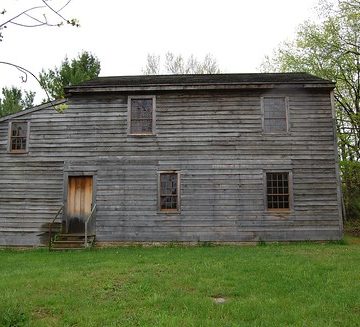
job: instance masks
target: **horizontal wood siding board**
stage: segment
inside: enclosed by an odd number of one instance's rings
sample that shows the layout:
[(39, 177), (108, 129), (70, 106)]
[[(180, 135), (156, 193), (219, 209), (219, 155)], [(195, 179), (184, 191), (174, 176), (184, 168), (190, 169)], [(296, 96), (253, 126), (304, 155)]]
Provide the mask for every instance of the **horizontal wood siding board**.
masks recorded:
[[(156, 94), (156, 136), (127, 136), (127, 96), (142, 93), (121, 93), (74, 96), (68, 100), (68, 109), (60, 114), (49, 108), (23, 114), (22, 119), (31, 119), (29, 153), (25, 155), (14, 155), (7, 153), (8, 121), (0, 122), (0, 237), (2, 245), (40, 243), (40, 235), (63, 201), (64, 172), (86, 172), (97, 175), (96, 201), (97, 205), (96, 224), (98, 241), (232, 241), (336, 239), (340, 237), (339, 226), (331, 105), (328, 91), (283, 90), (258, 90), (200, 91), (160, 92)], [(265, 211), (263, 176), (265, 170), (292, 171), (294, 208), (289, 214)], [(263, 134), (261, 119), (261, 96), (286, 96), (289, 100), (289, 134)], [(181, 212), (176, 214), (158, 213), (157, 208), (157, 172), (165, 170), (178, 170), (181, 177)], [(22, 239), (31, 234), (27, 240)]]
[(10, 155), (6, 163), (6, 169), (0, 169), (0, 245), (34, 245), (45, 244), (48, 238), (39, 234), (47, 232), (49, 223), (59, 209), (62, 204), (63, 178), (63, 161), (51, 162), (38, 161), (34, 162), (23, 157), (21, 161), (13, 160)]

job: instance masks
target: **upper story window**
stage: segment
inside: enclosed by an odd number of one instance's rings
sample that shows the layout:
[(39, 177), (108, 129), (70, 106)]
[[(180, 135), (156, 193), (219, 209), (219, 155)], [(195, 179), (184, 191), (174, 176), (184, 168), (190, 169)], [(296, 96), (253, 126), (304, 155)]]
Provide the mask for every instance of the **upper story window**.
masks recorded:
[(263, 129), (265, 133), (283, 133), (288, 131), (288, 120), (287, 99), (284, 97), (262, 97), (263, 115)]
[(180, 176), (178, 172), (174, 172), (161, 172), (159, 175), (159, 210), (163, 212), (172, 212), (176, 213), (180, 211)]
[(266, 172), (266, 184), (267, 206), (267, 210), (290, 210), (290, 191), (289, 176), (289, 172)]
[(9, 151), (13, 153), (23, 153), (28, 152), (28, 148), (29, 128), (29, 122), (10, 122), (9, 129)]
[(155, 134), (155, 96), (131, 96), (128, 100), (128, 133), (132, 135), (151, 135)]

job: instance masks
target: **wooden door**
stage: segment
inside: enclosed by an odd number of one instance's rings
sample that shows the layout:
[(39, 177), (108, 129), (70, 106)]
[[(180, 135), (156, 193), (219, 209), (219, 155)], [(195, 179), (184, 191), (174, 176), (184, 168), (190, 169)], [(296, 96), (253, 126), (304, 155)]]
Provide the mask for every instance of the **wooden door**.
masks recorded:
[(92, 203), (93, 181), (92, 176), (70, 176), (68, 179), (67, 209), (67, 229), (69, 233), (80, 233), (84, 232), (84, 222), (91, 212)]

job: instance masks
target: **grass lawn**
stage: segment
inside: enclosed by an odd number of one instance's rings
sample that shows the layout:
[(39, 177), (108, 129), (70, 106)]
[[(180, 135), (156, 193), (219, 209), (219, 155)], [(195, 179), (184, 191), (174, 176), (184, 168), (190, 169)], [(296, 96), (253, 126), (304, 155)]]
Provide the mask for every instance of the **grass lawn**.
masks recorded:
[[(103, 249), (82, 252), (50, 253), (43, 249), (22, 251), (0, 250), (0, 326), (353, 326), (360, 326), (360, 241), (346, 244), (324, 244), (306, 243), (258, 246), (174, 247), (162, 247), (142, 248), (138, 247)], [(223, 298), (225, 303), (216, 303), (214, 298)]]

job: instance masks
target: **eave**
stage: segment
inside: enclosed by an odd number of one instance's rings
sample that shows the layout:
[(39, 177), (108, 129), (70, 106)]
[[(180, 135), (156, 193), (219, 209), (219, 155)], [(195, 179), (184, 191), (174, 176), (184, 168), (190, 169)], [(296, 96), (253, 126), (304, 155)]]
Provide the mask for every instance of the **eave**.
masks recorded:
[(101, 93), (124, 92), (142, 92), (165, 91), (180, 91), (189, 90), (193, 91), (206, 90), (229, 90), (260, 89), (326, 89), (331, 90), (335, 88), (335, 83), (330, 82), (328, 83), (306, 83), (300, 82), (298, 83), (239, 83), (217, 84), (179, 84), (175, 85), (171, 84), (162, 84), (158, 85), (152, 84), (118, 86), (114, 85), (110, 86), (103, 86), (99, 85), (95, 86), (75, 86), (66, 88), (65, 91), (67, 95), (83, 93)]
[(12, 114), (2, 117), (0, 117), (0, 122), (4, 121), (9, 120), (20, 117), (24, 115), (29, 114), (35, 112), (39, 110), (50, 108), (67, 102), (67, 99), (59, 99), (61, 100), (56, 100), (43, 104), (33, 107), (25, 109), (16, 113)]

